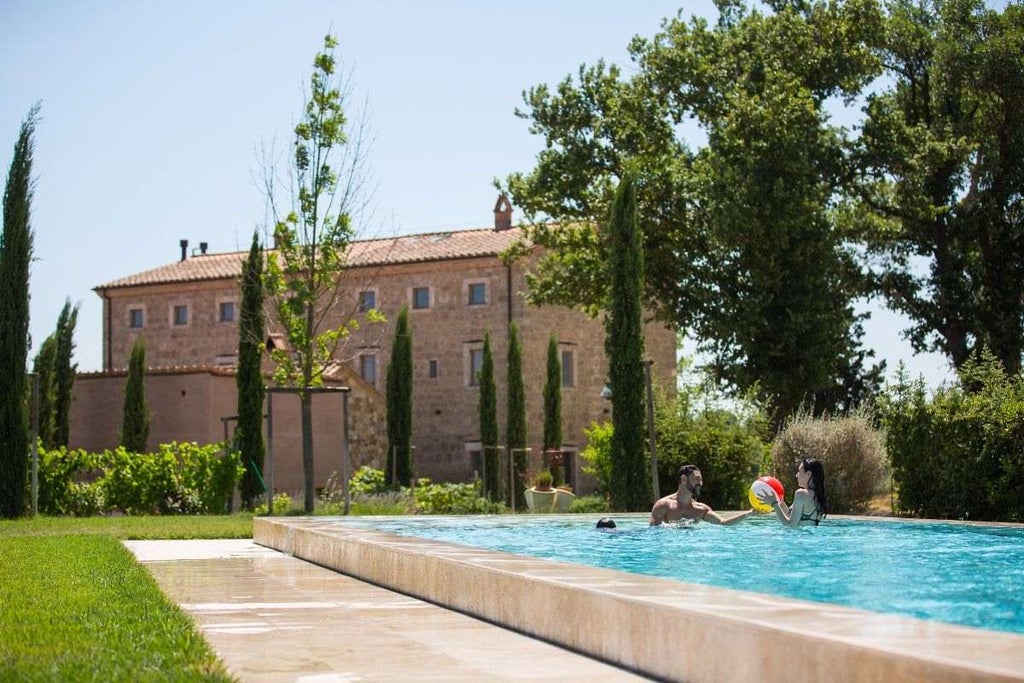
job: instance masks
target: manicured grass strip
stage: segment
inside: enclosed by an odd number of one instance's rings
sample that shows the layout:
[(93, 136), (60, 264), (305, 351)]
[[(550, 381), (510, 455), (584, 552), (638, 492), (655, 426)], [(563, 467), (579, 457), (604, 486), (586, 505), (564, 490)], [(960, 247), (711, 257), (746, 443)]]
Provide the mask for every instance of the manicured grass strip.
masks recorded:
[(0, 681), (232, 681), (230, 677), (186, 614), (166, 599), (152, 578), (120, 541), (109, 536), (62, 536), (16, 537), (0, 537), (0, 652)]
[(127, 540), (252, 538), (252, 515), (247, 512), (231, 515), (211, 516), (138, 516), (69, 518), (61, 517), (39, 517), (32, 519), (8, 520), (0, 521), (0, 538), (12, 536), (85, 535), (104, 535)]

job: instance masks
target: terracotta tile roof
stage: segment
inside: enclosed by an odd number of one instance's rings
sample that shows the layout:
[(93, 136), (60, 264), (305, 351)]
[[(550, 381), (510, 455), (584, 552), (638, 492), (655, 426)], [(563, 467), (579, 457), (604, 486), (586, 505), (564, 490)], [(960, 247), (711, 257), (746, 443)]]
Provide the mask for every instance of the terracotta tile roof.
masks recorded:
[[(349, 260), (351, 266), (374, 266), (492, 256), (499, 255), (523, 235), (519, 227), (501, 231), (487, 228), (421, 234), (382, 239), (362, 240), (353, 243)], [(199, 255), (121, 278), (95, 287), (95, 291), (134, 286), (208, 280), (231, 279), (240, 277), (242, 264), (249, 252), (249, 251)]]

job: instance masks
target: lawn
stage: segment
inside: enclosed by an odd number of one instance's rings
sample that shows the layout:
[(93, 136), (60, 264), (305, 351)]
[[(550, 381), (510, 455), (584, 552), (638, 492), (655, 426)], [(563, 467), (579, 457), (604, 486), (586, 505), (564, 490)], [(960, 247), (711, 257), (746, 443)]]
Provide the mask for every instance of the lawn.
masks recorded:
[(247, 515), (195, 517), (42, 518), (0, 522), (0, 652), (0, 681), (228, 681), (232, 679), (186, 614), (164, 596), (149, 573), (120, 542), (124, 539), (251, 538), (251, 516)]

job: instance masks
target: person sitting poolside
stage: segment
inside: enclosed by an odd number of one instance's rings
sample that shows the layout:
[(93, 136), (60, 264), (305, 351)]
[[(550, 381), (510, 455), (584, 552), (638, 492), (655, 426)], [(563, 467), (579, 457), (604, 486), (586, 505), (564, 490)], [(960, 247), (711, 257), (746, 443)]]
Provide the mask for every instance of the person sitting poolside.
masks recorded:
[(691, 520), (695, 522), (703, 519), (715, 524), (728, 525), (737, 522), (751, 514), (754, 510), (747, 510), (731, 517), (723, 517), (713, 511), (708, 505), (696, 501), (702, 486), (702, 476), (700, 470), (694, 465), (684, 465), (677, 471), (678, 483), (678, 491), (660, 499), (652, 507), (650, 526), (656, 526), (668, 522), (677, 522), (683, 520)]

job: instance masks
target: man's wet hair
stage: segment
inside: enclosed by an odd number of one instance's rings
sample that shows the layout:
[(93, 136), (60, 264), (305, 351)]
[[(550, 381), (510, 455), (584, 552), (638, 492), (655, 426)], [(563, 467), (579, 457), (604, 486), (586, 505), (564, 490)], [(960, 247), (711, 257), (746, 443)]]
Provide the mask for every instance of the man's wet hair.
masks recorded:
[(613, 519), (606, 517), (597, 520), (596, 528), (616, 528), (617, 525)]
[(677, 480), (685, 476), (688, 477), (695, 471), (699, 471), (699, 467), (695, 465), (691, 464), (687, 464), (680, 467), (677, 473)]

